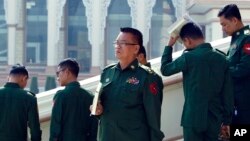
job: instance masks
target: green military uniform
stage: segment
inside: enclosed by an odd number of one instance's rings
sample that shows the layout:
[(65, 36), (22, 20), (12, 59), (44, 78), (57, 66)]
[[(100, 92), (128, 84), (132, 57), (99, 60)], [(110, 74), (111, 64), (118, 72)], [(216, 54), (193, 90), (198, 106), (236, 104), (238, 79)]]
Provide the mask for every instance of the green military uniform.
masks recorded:
[(51, 123), (50, 130), (50, 141), (96, 141), (97, 131), (97, 119), (94, 117), (90, 116), (90, 112), (89, 108), (92, 103), (93, 97), (92, 95), (85, 90), (81, 88), (79, 82), (72, 82), (68, 84), (67, 84), (65, 88), (65, 89), (58, 91), (54, 97), (54, 103), (52, 111)]
[(232, 35), (231, 46), (229, 50), (227, 55), (229, 63), (230, 63), (230, 70), (233, 80), (234, 86), (235, 108), (235, 113), (233, 119), (233, 124), (250, 124), (250, 86), (250, 35), (250, 31), (249, 26), (245, 26), (245, 27), (236, 32)]
[(4, 85), (4, 87), (0, 89), (0, 141), (27, 141), (28, 136), (27, 135), (27, 122), (30, 129), (31, 137), (31, 141), (41, 141), (41, 133), (39, 119), (37, 103), (36, 97), (30, 94), (26, 91), (20, 88), (20, 86), (16, 83), (11, 83), (9, 82)]
[(101, 96), (101, 102), (103, 106), (104, 110), (102, 115), (100, 119), (100, 141), (162, 141), (164, 136), (160, 129), (161, 112), (162, 96), (163, 84), (157, 82), (157, 78), (156, 74), (147, 67), (142, 68), (139, 64), (137, 60), (134, 60), (128, 67), (122, 70), (119, 64), (108, 66), (110, 67), (105, 68), (101, 76), (101, 81), (103, 85)]
[(168, 76), (182, 71), (183, 75), (183, 82), (185, 101), (183, 109), (181, 124), (184, 128), (184, 140), (189, 141), (204, 140), (210, 141), (217, 140), (218, 135), (220, 126), (222, 122), (226, 125), (230, 124), (233, 111), (233, 95), (231, 79), (226, 58), (221, 54), (214, 51), (209, 43), (204, 43), (191, 50), (186, 51), (178, 58), (174, 61), (172, 61), (172, 47), (166, 47), (162, 57), (161, 71), (163, 75)]

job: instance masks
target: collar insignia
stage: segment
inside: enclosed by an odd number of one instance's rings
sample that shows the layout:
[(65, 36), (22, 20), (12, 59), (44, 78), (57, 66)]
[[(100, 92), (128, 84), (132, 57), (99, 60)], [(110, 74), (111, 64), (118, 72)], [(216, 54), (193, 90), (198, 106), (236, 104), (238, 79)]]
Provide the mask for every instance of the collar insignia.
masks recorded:
[(109, 82), (109, 78), (106, 78), (105, 82)]
[(139, 84), (139, 80), (137, 78), (133, 77), (129, 78), (126, 80), (127, 83), (135, 85)]
[(131, 65), (131, 69), (135, 69), (135, 66), (133, 65)]

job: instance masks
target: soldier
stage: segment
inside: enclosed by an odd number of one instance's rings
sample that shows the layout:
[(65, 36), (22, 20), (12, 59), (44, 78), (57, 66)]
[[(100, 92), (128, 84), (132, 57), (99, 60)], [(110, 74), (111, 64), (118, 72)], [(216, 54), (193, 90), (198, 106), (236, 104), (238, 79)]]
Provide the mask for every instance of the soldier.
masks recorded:
[(89, 106), (92, 104), (93, 96), (88, 92), (82, 88), (77, 80), (78, 75), (79, 71), (79, 66), (77, 62), (73, 59), (64, 59), (58, 66), (57, 75), (60, 86), (65, 86), (64, 90), (59, 90), (54, 97), (50, 129), (50, 141), (96, 141), (97, 131), (97, 119), (90, 116)]
[(143, 43), (141, 32), (133, 28), (121, 28), (118, 36), (114, 44), (116, 57), (119, 61), (119, 63), (108, 66), (103, 71), (101, 75), (101, 82), (103, 85), (101, 96), (101, 104), (104, 110), (96, 114), (101, 114), (100, 121), (100, 141), (162, 141), (164, 136), (160, 129), (160, 121), (162, 98), (163, 85), (157, 82), (157, 76), (154, 72), (147, 68), (141, 67), (138, 62), (137, 57), (138, 52)]
[(41, 133), (39, 119), (37, 103), (37, 98), (27, 91), (23, 90), (26, 86), (29, 77), (28, 72), (25, 67), (18, 64), (12, 67), (9, 74), (8, 78), (8, 82), (0, 90), (0, 141), (27, 141), (28, 136), (27, 131), (28, 125), (30, 129), (31, 141), (41, 141)]
[(183, 85), (185, 101), (183, 109), (181, 124), (183, 126), (184, 140), (187, 141), (217, 141), (221, 125), (223, 122), (223, 126), (229, 133), (229, 123), (230, 125), (233, 111), (233, 94), (230, 74), (227, 62), (225, 56), (213, 50), (210, 44), (204, 42), (204, 38), (201, 29), (193, 23), (187, 23), (181, 28), (180, 37), (184, 44), (186, 49), (180, 57), (173, 61), (172, 58), (172, 54), (173, 46), (178, 38), (171, 38), (163, 53), (161, 63), (161, 71), (163, 75), (168, 76), (182, 71), (183, 75)]
[(148, 67), (151, 68), (151, 66), (150, 62), (147, 61), (147, 56), (146, 51), (144, 46), (140, 47), (137, 57), (137, 61), (138, 59), (139, 63)]
[(227, 54), (227, 58), (229, 62), (231, 75), (233, 80), (234, 90), (235, 110), (233, 118), (232, 124), (246, 124), (250, 125), (250, 88), (250, 35), (250, 31), (249, 26), (244, 26), (241, 19), (241, 15), (238, 8), (236, 4), (230, 4), (222, 8), (218, 14), (222, 28), (226, 34), (232, 37), (229, 50)]

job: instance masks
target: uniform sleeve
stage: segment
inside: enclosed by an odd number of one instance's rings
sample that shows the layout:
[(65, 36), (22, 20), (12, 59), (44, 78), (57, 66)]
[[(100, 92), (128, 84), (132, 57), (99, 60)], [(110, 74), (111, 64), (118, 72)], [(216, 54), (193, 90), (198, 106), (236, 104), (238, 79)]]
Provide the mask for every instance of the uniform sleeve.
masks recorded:
[(143, 94), (143, 102), (146, 114), (147, 122), (149, 126), (150, 134), (150, 141), (162, 141), (162, 140), (164, 136), (160, 129), (161, 121), (161, 107), (162, 103), (163, 87), (162, 79), (157, 75), (155, 74), (149, 74), (149, 75), (144, 85), (146, 89), (144, 89)]
[(176, 73), (183, 71), (186, 69), (186, 61), (185, 56), (184, 54), (175, 60), (173, 62), (172, 56), (172, 52), (173, 48), (171, 47), (165, 47), (164, 53), (163, 53), (161, 61), (161, 73), (165, 76), (169, 76)]
[(231, 66), (230, 65), (230, 70), (232, 77), (238, 79), (236, 78), (240, 78), (249, 77), (250, 75), (250, 36), (245, 42), (243, 45), (241, 52), (242, 55), (241, 56), (239, 63), (235, 64), (237, 65)]
[(60, 140), (57, 138), (59, 137), (61, 133), (62, 112), (62, 102), (63, 104), (62, 97), (62, 93), (58, 92), (57, 92), (53, 99), (53, 105), (51, 118), (50, 131), (50, 141), (56, 141)]
[(34, 97), (33, 96), (31, 103), (28, 113), (28, 124), (30, 129), (31, 141), (41, 141), (41, 135), (42, 133), (40, 127), (39, 116), (38, 112), (37, 99)]
[(233, 86), (230, 73), (228, 68), (225, 73), (224, 81), (222, 91), (222, 100), (224, 112), (223, 113), (223, 124), (225, 125), (229, 125), (231, 122), (233, 114), (234, 106), (233, 88)]
[[(89, 133), (88, 140), (86, 141), (97, 141), (97, 137), (98, 125), (98, 121), (97, 117), (93, 116), (91, 116), (90, 119)], [(87, 105), (91, 105), (93, 100), (93, 96), (92, 95), (89, 103), (91, 103)]]

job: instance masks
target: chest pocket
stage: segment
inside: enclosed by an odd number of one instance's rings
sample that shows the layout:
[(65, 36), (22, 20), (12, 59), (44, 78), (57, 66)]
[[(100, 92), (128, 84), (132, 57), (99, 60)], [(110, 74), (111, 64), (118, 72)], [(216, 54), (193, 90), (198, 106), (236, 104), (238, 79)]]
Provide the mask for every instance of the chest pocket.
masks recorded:
[(121, 86), (121, 91), (119, 97), (122, 102), (127, 105), (133, 105), (138, 104), (139, 101), (142, 101), (141, 92), (139, 84), (131, 84), (127, 83)]

